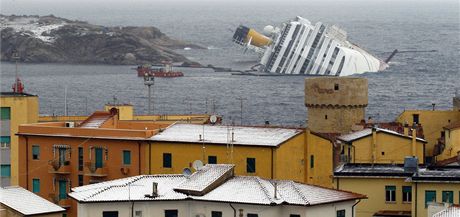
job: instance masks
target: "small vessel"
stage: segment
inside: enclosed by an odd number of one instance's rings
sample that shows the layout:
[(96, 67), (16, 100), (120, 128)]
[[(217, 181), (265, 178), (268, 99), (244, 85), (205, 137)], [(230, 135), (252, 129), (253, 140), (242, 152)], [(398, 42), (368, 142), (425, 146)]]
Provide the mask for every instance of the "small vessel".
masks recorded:
[(143, 65), (139, 65), (137, 68), (138, 77), (150, 76), (157, 77), (164, 77), (168, 78), (173, 77), (181, 77), (185, 75), (182, 72), (173, 70), (171, 62), (163, 62), (163, 64), (161, 65), (151, 65), (147, 64)]
[(247, 50), (251, 50), (260, 54), (261, 58), (259, 64), (258, 70), (260, 73), (288, 75), (341, 76), (345, 76), (353, 74), (360, 74), (366, 72), (376, 72), (386, 69), (391, 58), (397, 51), (392, 54), (387, 60), (383, 61), (356, 45), (347, 40), (347, 32), (340, 28), (334, 25), (328, 26), (320, 22), (313, 24), (307, 19), (297, 16), (296, 18), (285, 23), (281, 28), (270, 26), (265, 27), (262, 34), (250, 28), (240, 25), (236, 30), (233, 36), (233, 42), (244, 47)]

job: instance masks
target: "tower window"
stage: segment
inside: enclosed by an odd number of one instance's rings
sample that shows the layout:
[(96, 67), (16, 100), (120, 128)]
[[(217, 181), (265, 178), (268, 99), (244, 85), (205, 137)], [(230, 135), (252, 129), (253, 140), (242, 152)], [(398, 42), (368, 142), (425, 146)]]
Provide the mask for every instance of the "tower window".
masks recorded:
[(334, 90), (337, 90), (335, 91), (339, 90), (339, 84), (335, 84), (334, 86)]
[(325, 117), (326, 121), (328, 118), (326, 114)]

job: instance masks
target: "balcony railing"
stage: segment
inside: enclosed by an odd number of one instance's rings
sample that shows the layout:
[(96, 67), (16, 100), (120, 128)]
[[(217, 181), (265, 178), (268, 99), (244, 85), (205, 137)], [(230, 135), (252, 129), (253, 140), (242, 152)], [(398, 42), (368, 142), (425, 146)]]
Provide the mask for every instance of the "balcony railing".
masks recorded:
[(56, 160), (53, 160), (49, 161), (49, 173), (66, 175), (71, 173), (70, 161), (62, 161)]
[(96, 163), (94, 162), (85, 162), (85, 167), (86, 167), (85, 171), (85, 175), (87, 176), (100, 177), (104, 177), (108, 175), (106, 163), (102, 163), (101, 165), (96, 165)]
[(71, 199), (66, 196), (65, 197), (61, 195), (61, 197), (59, 194), (51, 193), (49, 196), (52, 202), (64, 208), (69, 208), (71, 205)]

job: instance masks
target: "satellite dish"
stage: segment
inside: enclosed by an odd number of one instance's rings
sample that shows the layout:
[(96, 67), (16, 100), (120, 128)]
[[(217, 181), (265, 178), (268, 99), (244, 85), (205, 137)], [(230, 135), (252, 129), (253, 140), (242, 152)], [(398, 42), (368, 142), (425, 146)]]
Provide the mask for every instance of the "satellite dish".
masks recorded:
[(217, 121), (217, 116), (215, 115), (211, 115), (210, 118), (210, 122), (211, 124), (215, 124)]
[(187, 178), (191, 176), (192, 172), (191, 169), (187, 168), (184, 168), (182, 173), (186, 178), (187, 176)]
[(192, 165), (192, 167), (196, 170), (198, 170), (202, 168), (203, 166), (203, 162), (199, 160), (195, 160)]

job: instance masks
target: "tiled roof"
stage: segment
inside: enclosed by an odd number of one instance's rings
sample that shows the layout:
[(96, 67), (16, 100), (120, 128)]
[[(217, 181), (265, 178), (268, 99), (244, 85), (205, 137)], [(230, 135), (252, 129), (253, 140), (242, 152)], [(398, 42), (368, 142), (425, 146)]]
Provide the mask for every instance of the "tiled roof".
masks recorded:
[(404, 165), (380, 164), (344, 164), (336, 169), (333, 176), (342, 177), (410, 177), (413, 173), (404, 171)]
[(33, 215), (51, 213), (59, 212), (63, 212), (66, 210), (61, 207), (44, 199), (37, 195), (21, 187), (15, 186), (0, 188), (0, 203), (24, 215)]
[(451, 166), (447, 167), (425, 168), (420, 169), (418, 173), (411, 177), (409, 180), (413, 182), (439, 182), (456, 183), (460, 183), (460, 167), (458, 166)]
[(454, 205), (449, 207), (448, 208), (433, 215), (432, 217), (456, 217), (460, 216), (460, 206), (458, 205)]
[[(219, 179), (225, 175), (228, 170), (229, 165), (213, 165), (209, 164), (201, 168), (206, 171), (196, 176), (185, 177), (182, 175), (144, 175), (121, 179), (85, 186), (73, 188), (69, 196), (82, 203), (98, 202), (137, 201), (191, 200), (202, 201), (225, 202), (266, 205), (277, 205), (286, 204), (307, 206), (344, 201), (361, 199), (366, 197), (359, 194), (297, 183), (292, 181), (277, 181), (251, 176), (231, 176), (225, 178), (204, 195), (187, 195), (176, 190), (180, 188), (203, 189), (214, 183), (213, 180)], [(158, 197), (150, 197), (153, 182), (158, 183)], [(198, 185), (200, 180), (210, 184)], [(275, 197), (275, 181), (277, 188)], [(234, 165), (230, 165), (232, 169)]]
[(174, 190), (184, 193), (188, 194), (197, 195), (202, 195), (210, 191), (213, 186), (214, 188), (216, 184), (219, 184), (219, 181), (222, 182), (229, 176), (233, 176), (233, 171), (234, 165), (226, 164), (219, 164), (219, 165), (210, 166), (204, 167), (194, 173), (189, 177), (182, 183), (174, 188)]
[[(338, 137), (339, 140), (346, 142), (352, 142), (354, 141), (370, 135), (372, 135), (372, 128), (365, 128), (365, 129)], [(390, 134), (403, 137), (410, 139), (412, 138), (411, 136), (407, 136), (403, 134), (399, 133), (395, 131), (390, 130), (381, 128), (376, 128), (376, 131), (377, 133), (382, 132), (389, 134)], [(421, 138), (417, 138), (417, 141), (426, 142), (427, 141)]]
[[(166, 129), (162, 132), (151, 137), (151, 140), (156, 141), (178, 142), (195, 143), (227, 144), (232, 143), (236, 145), (270, 146), (271, 147), (277, 146), (291, 138), (301, 133), (301, 129), (276, 128), (268, 127), (252, 127), (232, 126), (210, 125), (182, 124), (174, 124)], [(232, 132), (233, 134), (233, 142), (232, 139)]]

